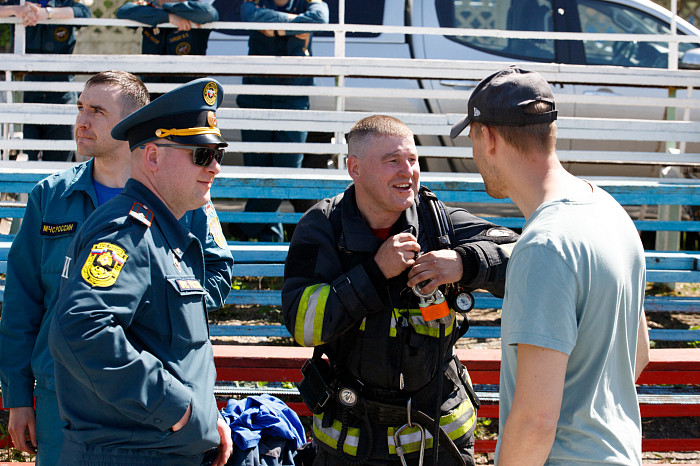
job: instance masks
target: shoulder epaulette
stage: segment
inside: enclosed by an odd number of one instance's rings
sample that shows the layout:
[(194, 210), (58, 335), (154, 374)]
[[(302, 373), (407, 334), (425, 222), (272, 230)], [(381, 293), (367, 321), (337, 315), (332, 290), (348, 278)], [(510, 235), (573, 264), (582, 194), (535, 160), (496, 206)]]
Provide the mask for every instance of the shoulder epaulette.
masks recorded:
[(154, 216), (153, 212), (141, 203), (135, 202), (129, 212), (129, 216), (130, 216), (149, 227), (151, 226)]

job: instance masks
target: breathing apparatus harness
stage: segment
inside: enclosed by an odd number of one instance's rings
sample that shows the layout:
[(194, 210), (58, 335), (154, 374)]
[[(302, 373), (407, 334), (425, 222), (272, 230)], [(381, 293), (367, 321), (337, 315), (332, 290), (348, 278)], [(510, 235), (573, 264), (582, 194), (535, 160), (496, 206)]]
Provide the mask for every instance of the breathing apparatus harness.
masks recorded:
[[(456, 446), (440, 425), (443, 383), (444, 376), (442, 372), (446, 327), (451, 321), (450, 308), (442, 291), (436, 288), (432, 293), (422, 293), (425, 282), (412, 287), (413, 293), (418, 297), (421, 313), (425, 322), (439, 320), (439, 335), (437, 357), (437, 391), (435, 411), (433, 418), (411, 407), (411, 398), (408, 398), (406, 408), (369, 399), (359, 395), (363, 390), (361, 382), (356, 380), (349, 384), (342, 381), (335, 363), (333, 368), (322, 359), (323, 353), (327, 353), (331, 362), (338, 361), (325, 345), (315, 347), (313, 357), (306, 361), (302, 369), (303, 378), (298, 387), (303, 400), (313, 414), (319, 414), (333, 410), (333, 406), (340, 405), (342, 426), (335, 450), (345, 464), (358, 465), (366, 463), (373, 448), (373, 421), (383, 425), (397, 425), (406, 422), (394, 432), (395, 451), (404, 466), (407, 466), (399, 436), (403, 430), (415, 427), (419, 429), (421, 439), (420, 443), (419, 466), (423, 466), (426, 436), (424, 426), (433, 423), (433, 465), (438, 466), (438, 451), (441, 443), (458, 464), (465, 464)], [(426, 232), (431, 250), (451, 248), (454, 242), (454, 229), (444, 205), (428, 188), (421, 186), (418, 194), (419, 200), (417, 207), (422, 226)], [(348, 417), (350, 413), (361, 419), (369, 437), (365, 454), (355, 459), (343, 450), (348, 430)], [(463, 314), (473, 309), (474, 301), (472, 295), (455, 284), (449, 284), (452, 308)], [(464, 315), (464, 320), (457, 331), (458, 339), (469, 329), (468, 319)], [(474, 408), (478, 408), (478, 400), (470, 386), (466, 388)], [(330, 416), (324, 416), (323, 423), (331, 422)], [(338, 235), (339, 225), (334, 225), (334, 230)]]

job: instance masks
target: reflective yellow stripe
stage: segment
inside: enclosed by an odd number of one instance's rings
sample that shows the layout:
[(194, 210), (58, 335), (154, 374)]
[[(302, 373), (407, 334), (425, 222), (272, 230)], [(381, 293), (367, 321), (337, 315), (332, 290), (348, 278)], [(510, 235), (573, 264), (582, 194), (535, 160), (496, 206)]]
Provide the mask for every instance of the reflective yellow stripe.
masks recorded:
[[(340, 436), (342, 425), (340, 421), (335, 420), (330, 427), (326, 428), (322, 427), (323, 412), (322, 414), (313, 416), (313, 432), (316, 439), (336, 450)], [(349, 427), (347, 433), (343, 446), (343, 451), (349, 455), (356, 456), (359, 442), (360, 429)]]
[[(441, 427), (453, 441), (465, 435), (473, 425), (476, 420), (476, 413), (471, 404), (470, 400), (465, 400), (453, 411), (441, 417), (440, 422)], [(398, 438), (405, 453), (415, 452), (420, 450), (420, 432), (418, 427), (404, 429)], [(396, 447), (393, 436), (395, 432), (399, 427), (389, 427), (387, 430), (387, 436), (389, 451), (390, 454), (396, 454)], [(426, 439), (425, 448), (432, 448), (433, 438), (430, 432), (432, 425), (430, 428), (426, 428)]]
[[(439, 338), (439, 321), (435, 320), (436, 321), (425, 322), (421, 314), (420, 309), (409, 309), (409, 322), (416, 332), (416, 333), (436, 338)], [(454, 326), (456, 314), (454, 310), (450, 309), (451, 323), (445, 329), (445, 337), (452, 333)]]
[(396, 337), (397, 335), (397, 330), (396, 326), (397, 326), (398, 319), (400, 316), (400, 312), (398, 309), (394, 308), (392, 312), (392, 316), (390, 324), (389, 336), (392, 337)]
[[(407, 309), (402, 310), (394, 308), (393, 311), (389, 333), (389, 337), (397, 337), (397, 331), (398, 318), (403, 315), (418, 334), (424, 335), (435, 338), (439, 338), (439, 323), (437, 320), (429, 322), (425, 322), (419, 309)], [(449, 336), (452, 332), (454, 327), (456, 313), (451, 309), (450, 310), (452, 321), (450, 325), (446, 326), (445, 331), (445, 336)], [(359, 328), (360, 332), (365, 330), (365, 322), (364, 318)]]
[(305, 289), (298, 306), (294, 332), (294, 338), (301, 346), (314, 346), (324, 344), (321, 339), (325, 307), (330, 290), (330, 285), (326, 284), (316, 284)]
[[(476, 421), (476, 413), (471, 404), (470, 400), (464, 400), (456, 409), (441, 417), (440, 424), (451, 440), (457, 440), (468, 432)], [(313, 430), (314, 438), (336, 450), (342, 427), (341, 421), (335, 419), (330, 427), (326, 428), (322, 427), (323, 414), (313, 416)], [(421, 435), (418, 427), (404, 429), (399, 437), (404, 453), (419, 452)], [(342, 450), (351, 455), (356, 456), (359, 443), (360, 429), (349, 426)], [(396, 451), (393, 435), (399, 427), (388, 427), (387, 432), (388, 449), (390, 454), (395, 455)], [(432, 448), (433, 438), (430, 431), (431, 427), (425, 429), (426, 437), (425, 448)]]

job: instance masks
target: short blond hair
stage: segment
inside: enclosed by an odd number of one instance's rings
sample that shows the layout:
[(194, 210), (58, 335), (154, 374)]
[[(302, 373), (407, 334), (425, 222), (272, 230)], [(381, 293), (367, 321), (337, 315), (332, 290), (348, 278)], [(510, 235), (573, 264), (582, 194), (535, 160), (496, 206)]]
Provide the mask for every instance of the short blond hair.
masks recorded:
[(347, 135), (348, 151), (348, 155), (361, 155), (361, 148), (370, 137), (383, 136), (413, 137), (415, 136), (409, 127), (399, 119), (386, 115), (374, 115), (362, 119), (355, 123)]

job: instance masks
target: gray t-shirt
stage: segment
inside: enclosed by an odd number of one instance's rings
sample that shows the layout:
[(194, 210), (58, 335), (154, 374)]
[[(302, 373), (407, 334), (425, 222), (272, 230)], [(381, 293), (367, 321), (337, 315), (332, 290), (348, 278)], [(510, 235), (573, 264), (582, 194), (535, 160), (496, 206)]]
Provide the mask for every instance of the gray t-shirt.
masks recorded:
[(626, 211), (608, 194), (595, 186), (593, 194), (577, 199), (560, 199), (542, 204), (525, 224), (523, 234), (514, 249), (508, 265), (502, 320), (502, 360), (500, 380), (500, 435), (512, 405), (516, 378), (517, 344), (522, 343), (552, 349), (569, 355), (561, 411), (554, 442), (547, 464), (554, 465), (595, 464), (641, 464), (641, 422), (634, 377), (638, 326), (642, 316), (645, 281), (645, 257), (639, 236)]

